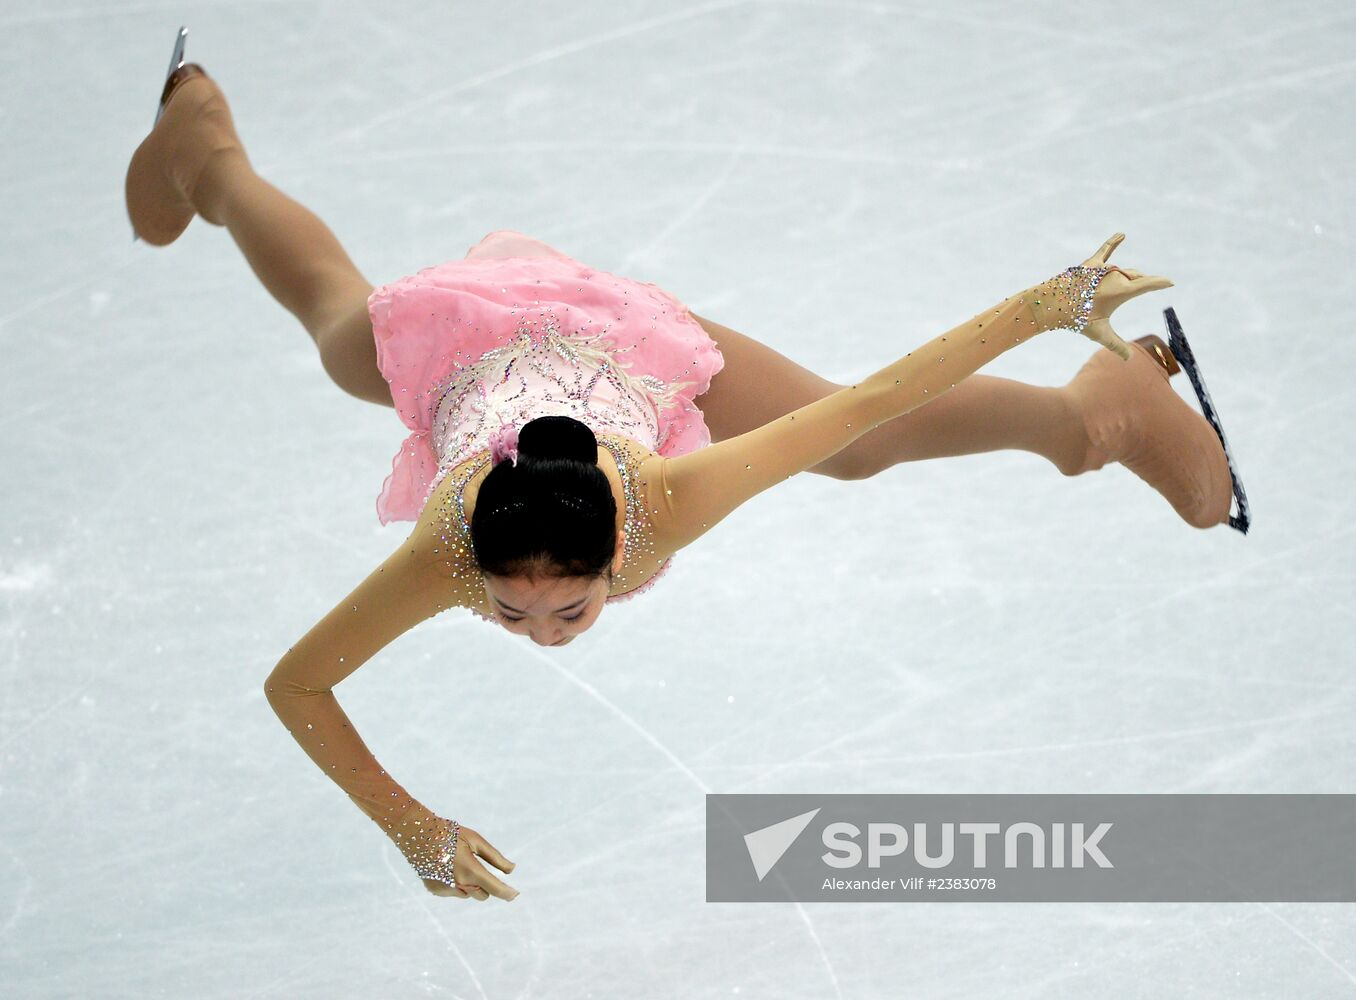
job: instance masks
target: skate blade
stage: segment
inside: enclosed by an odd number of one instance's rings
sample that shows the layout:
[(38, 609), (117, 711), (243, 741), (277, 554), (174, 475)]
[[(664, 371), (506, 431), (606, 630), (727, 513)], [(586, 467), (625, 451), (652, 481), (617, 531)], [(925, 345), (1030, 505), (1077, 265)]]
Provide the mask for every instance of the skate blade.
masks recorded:
[[(169, 67), (166, 74), (166, 82), (169, 77), (179, 66), (183, 64), (187, 32), (186, 26), (181, 26), (177, 35), (172, 54)], [(164, 106), (157, 100), (157, 107), (152, 129), (158, 124), (164, 112)], [(133, 226), (133, 242), (139, 242), (140, 238)]]
[[(187, 33), (187, 26), (181, 26), (177, 35), (169, 67), (166, 73), (166, 81), (178, 67), (183, 64)], [(164, 111), (164, 106), (158, 102), (153, 127), (158, 123)]]
[(1230, 473), (1233, 492), (1239, 511), (1238, 515), (1231, 514), (1227, 524), (1244, 534), (1248, 532), (1250, 524), (1250, 511), (1243, 485), (1237, 471), (1237, 467), (1222, 426), (1206, 388), (1199, 368), (1174, 310), (1170, 307), (1164, 311), (1169, 337), (1169, 349), (1186, 372), (1199, 400), (1203, 414), (1218, 436), (1225, 453)]

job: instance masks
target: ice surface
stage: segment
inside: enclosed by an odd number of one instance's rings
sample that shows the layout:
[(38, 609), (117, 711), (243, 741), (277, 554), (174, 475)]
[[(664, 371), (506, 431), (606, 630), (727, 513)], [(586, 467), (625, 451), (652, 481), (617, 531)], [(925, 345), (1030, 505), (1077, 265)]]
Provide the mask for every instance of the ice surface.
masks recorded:
[[(26, 997), (1231, 997), (1356, 995), (1356, 907), (1345, 905), (717, 905), (704, 903), (704, 792), (1353, 792), (1355, 773), (1350, 328), (1355, 11), (1336, 0), (1191, 4), (746, 2), (404, 3), (7, 2), (0, 11), (0, 180), (7, 236), (0, 254), (4, 490), (0, 526), (0, 993)], [(1115, 261), (1176, 281), (1117, 313), (1123, 336), (1161, 331), (1165, 305), (1181, 315), (1240, 464), (1256, 519), (1252, 534), (1187, 528), (1159, 496), (1120, 466), (1071, 480), (1031, 453), (1004, 452), (902, 465), (861, 483), (802, 476), (754, 501), (680, 556), (652, 595), (614, 609), (569, 649), (547, 651), (456, 611), (407, 633), (337, 691), (382, 764), (429, 806), (473, 826), (518, 862), (513, 904), (433, 898), (374, 826), (300, 752), (263, 699), (262, 681), (284, 651), (401, 541), (408, 525), (378, 526), (373, 502), (404, 431), (392, 411), (347, 397), (327, 379), (307, 334), (258, 284), (227, 233), (198, 221), (169, 249), (132, 243), (121, 194), (127, 159), (150, 125), (175, 29), (189, 25), (188, 55), (221, 80), (257, 170), (326, 220), (374, 284), (459, 255), (491, 229), (521, 229), (599, 268), (662, 284), (713, 318), (838, 381), (864, 375), (1017, 290), (1084, 258), (1115, 230), (1129, 234)], [(1064, 332), (1019, 347), (985, 373), (1061, 385), (1089, 355), (1090, 344)]]

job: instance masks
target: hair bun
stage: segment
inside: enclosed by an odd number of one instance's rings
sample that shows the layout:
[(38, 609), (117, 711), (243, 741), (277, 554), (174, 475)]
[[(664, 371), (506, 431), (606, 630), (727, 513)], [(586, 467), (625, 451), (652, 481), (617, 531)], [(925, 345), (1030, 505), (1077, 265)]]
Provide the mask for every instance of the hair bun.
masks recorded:
[(597, 465), (598, 442), (593, 430), (580, 421), (568, 416), (545, 416), (535, 418), (524, 425), (518, 432), (518, 453), (520, 457), (567, 459)]

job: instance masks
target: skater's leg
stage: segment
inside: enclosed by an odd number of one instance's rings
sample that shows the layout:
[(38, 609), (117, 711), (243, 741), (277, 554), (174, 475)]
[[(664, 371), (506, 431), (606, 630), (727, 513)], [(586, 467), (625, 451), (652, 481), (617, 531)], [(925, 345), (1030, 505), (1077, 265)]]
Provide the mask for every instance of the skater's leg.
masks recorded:
[(357, 269), (330, 229), (314, 214), (254, 172), (244, 152), (229, 151), (212, 157), (193, 191), (193, 206), (204, 218), (226, 227), (260, 280), (277, 301), (299, 319), (318, 347), (323, 367), (341, 389), (363, 400), (392, 406), (389, 386), (379, 370), (366, 301), (373, 288)]
[[(1043, 456), (1067, 476), (1079, 473), (1087, 462), (1089, 442), (1082, 420), (1062, 387), (1038, 387), (1003, 378), (973, 374), (928, 404), (880, 425), (810, 471), (840, 479), (863, 479), (897, 463), (1007, 449), (1020, 449)], [(716, 343), (726, 363), (713, 379), (710, 390), (697, 400), (715, 441), (741, 434), (842, 388), (806, 369), (758, 341), (693, 314)]]

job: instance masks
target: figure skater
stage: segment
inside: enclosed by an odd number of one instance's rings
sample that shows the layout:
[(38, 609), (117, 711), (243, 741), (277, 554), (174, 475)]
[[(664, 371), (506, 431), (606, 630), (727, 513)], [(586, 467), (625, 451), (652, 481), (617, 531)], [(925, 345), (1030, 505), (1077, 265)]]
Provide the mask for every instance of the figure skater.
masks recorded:
[[(459, 259), (375, 288), (360, 274), (325, 223), (253, 171), (220, 87), (196, 64), (182, 62), (182, 31), (152, 129), (127, 169), (126, 199), (135, 234), (154, 246), (172, 243), (196, 215), (228, 230), (261, 282), (312, 336), (325, 370), (344, 392), (394, 409), (410, 431), (376, 502), (380, 519), (416, 522), (399, 547), (283, 656), (264, 684), (269, 702), (302, 748), (396, 844), (432, 893), (460, 897), (513, 899), (517, 894), (481, 862), (508, 874), (515, 866), (474, 830), (428, 811), (380, 767), (344, 714), (331, 689), (404, 631), (444, 610), (460, 606), (542, 646), (563, 646), (591, 628), (606, 605), (648, 589), (677, 553), (755, 495), (802, 471), (848, 480), (864, 479), (900, 463), (1013, 448), (1041, 455), (1068, 477), (1120, 462), (1158, 491), (1188, 524), (1202, 529), (1229, 521), (1232, 473), (1221, 434), (1175, 393), (1168, 381), (1181, 360), (1156, 336), (1125, 344), (1108, 323), (1117, 305), (1172, 282), (1106, 263), (1124, 236), (1117, 233), (1081, 264), (1005, 299), (853, 385), (832, 384), (755, 340), (697, 315), (663, 289), (591, 268), (528, 236), (493, 232)], [(973, 373), (1006, 350), (1051, 329), (1073, 329), (1102, 346), (1067, 385), (1043, 388)]]

